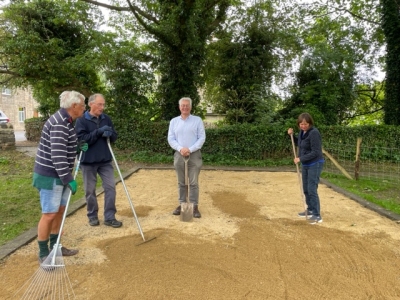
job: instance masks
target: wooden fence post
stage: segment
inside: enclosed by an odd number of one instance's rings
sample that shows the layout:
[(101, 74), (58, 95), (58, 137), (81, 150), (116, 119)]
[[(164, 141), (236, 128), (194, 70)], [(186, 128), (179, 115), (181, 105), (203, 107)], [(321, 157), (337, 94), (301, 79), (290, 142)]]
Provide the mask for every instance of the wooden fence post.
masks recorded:
[(362, 140), (362, 138), (357, 138), (356, 152), (355, 163), (355, 179), (357, 180), (359, 179), (360, 163), (360, 147)]

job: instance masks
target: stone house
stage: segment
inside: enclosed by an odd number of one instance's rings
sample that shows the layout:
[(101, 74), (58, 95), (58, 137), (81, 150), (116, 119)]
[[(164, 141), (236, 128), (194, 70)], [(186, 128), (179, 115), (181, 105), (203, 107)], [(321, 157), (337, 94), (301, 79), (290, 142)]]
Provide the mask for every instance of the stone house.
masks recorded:
[(31, 88), (21, 88), (11, 89), (3, 86), (0, 96), (0, 108), (7, 116), (10, 120), (10, 123), (16, 131), (21, 131), (25, 130), (25, 125), (24, 121), (29, 118), (38, 117), (38, 110), (37, 112), (38, 103), (33, 99)]

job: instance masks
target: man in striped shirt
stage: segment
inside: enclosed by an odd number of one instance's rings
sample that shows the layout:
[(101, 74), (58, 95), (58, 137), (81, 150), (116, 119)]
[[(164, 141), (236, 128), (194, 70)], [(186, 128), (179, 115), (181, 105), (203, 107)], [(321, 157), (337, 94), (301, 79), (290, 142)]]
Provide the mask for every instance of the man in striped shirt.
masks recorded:
[[(57, 240), (63, 215), (68, 200), (70, 189), (74, 195), (77, 189), (77, 184), (72, 174), (77, 152), (77, 138), (73, 123), (74, 120), (82, 115), (85, 109), (85, 97), (80, 93), (73, 91), (64, 91), (60, 96), (60, 109), (47, 120), (43, 127), (35, 161), (33, 179), (33, 186), (39, 190), (42, 215), (38, 227), (39, 263), (42, 263), (49, 254)], [(61, 251), (64, 256), (69, 256), (77, 254), (79, 250), (73, 250), (62, 247)]]

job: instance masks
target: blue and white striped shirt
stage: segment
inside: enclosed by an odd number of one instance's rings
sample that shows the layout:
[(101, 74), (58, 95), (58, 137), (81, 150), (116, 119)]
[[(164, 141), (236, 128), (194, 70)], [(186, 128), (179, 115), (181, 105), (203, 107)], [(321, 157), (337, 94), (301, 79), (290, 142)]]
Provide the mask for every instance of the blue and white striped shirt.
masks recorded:
[(35, 159), (34, 172), (41, 175), (60, 179), (65, 186), (67, 184), (74, 179), (72, 173), (76, 157), (77, 143), (77, 138), (71, 117), (65, 109), (62, 108), (51, 116), (44, 125), (41, 135), (40, 141)]

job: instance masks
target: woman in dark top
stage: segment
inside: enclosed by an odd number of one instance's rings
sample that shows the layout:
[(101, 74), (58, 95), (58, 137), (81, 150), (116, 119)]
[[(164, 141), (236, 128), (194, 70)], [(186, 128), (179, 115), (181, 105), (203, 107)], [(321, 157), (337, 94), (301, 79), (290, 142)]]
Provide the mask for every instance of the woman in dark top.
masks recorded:
[[(317, 191), (321, 172), (323, 167), (324, 161), (322, 150), (322, 141), (321, 136), (317, 128), (314, 127), (314, 122), (310, 114), (306, 113), (301, 113), (297, 120), (297, 124), (300, 130), (298, 137), (294, 137), (295, 144), (298, 146), (298, 156), (294, 160), (295, 165), (300, 162), (302, 166), (302, 184), (307, 206), (307, 214), (309, 217), (309, 221), (311, 224), (322, 223), (322, 218), (320, 212), (320, 199)], [(289, 136), (293, 134), (293, 129), (289, 127), (288, 132)], [(306, 217), (305, 212), (300, 212), (298, 217)]]

